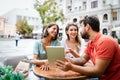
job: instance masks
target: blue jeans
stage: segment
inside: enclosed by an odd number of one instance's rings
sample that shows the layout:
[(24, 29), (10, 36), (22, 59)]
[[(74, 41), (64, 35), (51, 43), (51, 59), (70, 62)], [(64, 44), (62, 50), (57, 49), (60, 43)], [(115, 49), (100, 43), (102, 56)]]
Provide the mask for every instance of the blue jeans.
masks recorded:
[(18, 40), (14, 40), (16, 41), (16, 46), (18, 46)]

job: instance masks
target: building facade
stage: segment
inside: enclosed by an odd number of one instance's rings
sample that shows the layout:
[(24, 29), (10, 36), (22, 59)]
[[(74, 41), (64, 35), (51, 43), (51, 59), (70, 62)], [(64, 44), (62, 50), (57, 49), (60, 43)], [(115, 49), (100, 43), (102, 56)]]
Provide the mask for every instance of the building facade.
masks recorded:
[(90, 15), (97, 16), (99, 18), (101, 26), (100, 24), (100, 27), (101, 31), (103, 34), (110, 35), (116, 35), (117, 33), (117, 37), (119, 37), (120, 39), (120, 31), (112, 31), (113, 27), (114, 28), (120, 27), (120, 0), (65, 0), (65, 1), (63, 0), (61, 1), (64, 1), (65, 6), (65, 10), (64, 11), (66, 12), (64, 12), (68, 22), (69, 22), (73, 21), (77, 19), (78, 24), (80, 20), (87, 15), (89, 16)]
[[(15, 34), (16, 30), (16, 24), (19, 20), (24, 19), (26, 19), (28, 24), (34, 27), (34, 30), (37, 30), (41, 28), (42, 27), (41, 20), (39, 14), (36, 10), (24, 9), (14, 9), (10, 11), (9, 11), (1, 16), (3, 17), (1, 19), (0, 17), (1, 21), (1, 27), (0, 28), (1, 32), (0, 30), (1, 34), (2, 34), (6, 36), (6, 35), (10, 35), (13, 36)], [(9, 28), (8, 26), (9, 24)]]
[(3, 21), (5, 21), (4, 17), (0, 16), (0, 35), (2, 38), (5, 32), (5, 22)]

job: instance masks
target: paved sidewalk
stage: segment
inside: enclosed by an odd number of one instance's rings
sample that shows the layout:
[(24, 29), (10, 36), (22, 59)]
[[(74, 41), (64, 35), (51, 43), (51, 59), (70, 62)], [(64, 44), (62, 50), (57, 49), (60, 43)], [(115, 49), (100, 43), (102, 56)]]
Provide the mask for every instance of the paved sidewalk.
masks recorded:
[(13, 39), (0, 39), (0, 62), (2, 62), (5, 58), (7, 56), (18, 56), (25, 55), (29, 57), (30, 58), (34, 57), (33, 56), (33, 52), (34, 42), (37, 40), (35, 39), (20, 39), (18, 43), (18, 45), (16, 48), (15, 44), (15, 40)]

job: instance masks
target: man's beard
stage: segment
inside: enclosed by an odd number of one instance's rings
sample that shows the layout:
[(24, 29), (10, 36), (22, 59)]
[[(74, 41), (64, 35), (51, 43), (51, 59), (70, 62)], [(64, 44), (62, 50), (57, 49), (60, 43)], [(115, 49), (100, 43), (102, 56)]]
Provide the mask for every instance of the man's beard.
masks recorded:
[(87, 32), (83, 33), (80, 32), (82, 38), (85, 39), (89, 39), (89, 36)]

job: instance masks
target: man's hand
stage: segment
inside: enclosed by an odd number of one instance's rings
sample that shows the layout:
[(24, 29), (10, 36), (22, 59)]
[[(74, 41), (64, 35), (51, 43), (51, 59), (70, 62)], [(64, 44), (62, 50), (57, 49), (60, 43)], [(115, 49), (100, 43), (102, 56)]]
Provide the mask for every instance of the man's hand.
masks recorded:
[(62, 70), (67, 71), (72, 69), (72, 64), (69, 59), (70, 58), (65, 58), (65, 60), (57, 60), (55, 63), (56, 67)]

